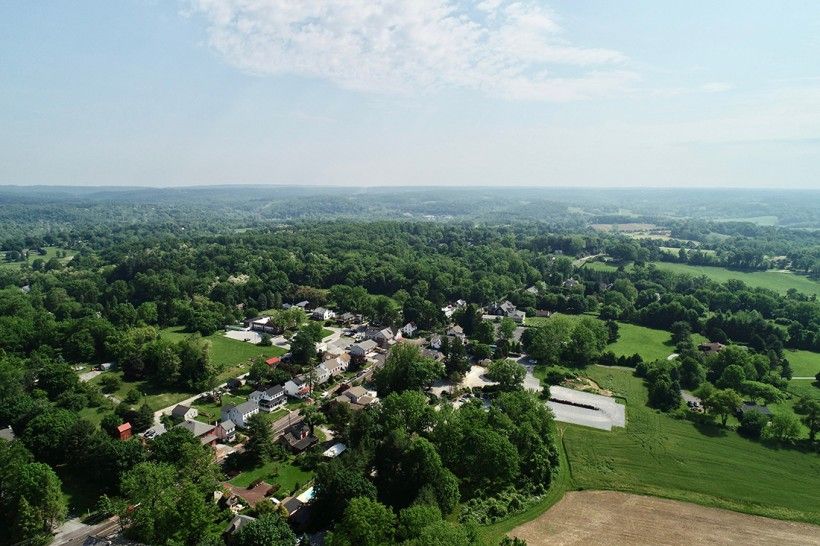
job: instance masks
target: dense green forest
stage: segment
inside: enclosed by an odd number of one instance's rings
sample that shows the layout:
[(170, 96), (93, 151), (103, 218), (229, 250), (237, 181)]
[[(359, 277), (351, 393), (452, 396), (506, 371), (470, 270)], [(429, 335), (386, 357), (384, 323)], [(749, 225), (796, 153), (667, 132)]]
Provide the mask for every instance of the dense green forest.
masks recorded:
[[(642, 191), (640, 200), (628, 190), (430, 190), (249, 188), (238, 198), (235, 189), (0, 189), (0, 194), (0, 397), (0, 428), (11, 426), (19, 441), (0, 444), (0, 523), (9, 531), (0, 542), (43, 541), (67, 513), (62, 482), (93, 482), (98, 514), (122, 514), (134, 539), (153, 544), (220, 544), (225, 515), (206, 499), (220, 486), (222, 470), (199, 443), (177, 428), (149, 443), (114, 440), (117, 424), (128, 420), (139, 433), (151, 426), (155, 408), (139, 392), (113, 406), (103, 389), (119, 387), (81, 381), (74, 367), (116, 362), (124, 381), (192, 395), (215, 387), (225, 368), (211, 356), (209, 336), (264, 312), (288, 323), (280, 305), (302, 301), (360, 314), (383, 327), (398, 327), (410, 320), (426, 332), (442, 332), (450, 325), (441, 308), (460, 299), (469, 304), (453, 317), (469, 338), (468, 347), (448, 347), (442, 365), (409, 348), (395, 348), (374, 378), (382, 404), (351, 416), (336, 408), (325, 417), (351, 450), (330, 463), (314, 460), (317, 519), (327, 523), (329, 544), (472, 544), (479, 540), (477, 525), (496, 522), (498, 506), (522, 505), (548, 491), (560, 461), (550, 414), (537, 397), (517, 389), (516, 370), (490, 369), (501, 385), (488, 412), (479, 401), (434, 412), (421, 390), (435, 379), (464, 373), (468, 357), (499, 358), (524, 351), (552, 372), (551, 383), (595, 363), (630, 365), (647, 384), (649, 405), (669, 412), (680, 406), (680, 388), (699, 389), (716, 415), (727, 414), (738, 392), (763, 400), (784, 397), (793, 374), (789, 350), (820, 352), (820, 304), (815, 293), (677, 273), (657, 265), (664, 262), (714, 266), (740, 272), (775, 270), (814, 283), (820, 275), (818, 192), (758, 192)], [(680, 356), (676, 361), (652, 362), (615, 356), (605, 348), (618, 337), (618, 323), (670, 331)], [(507, 299), (531, 317), (548, 312), (584, 318), (529, 327), (518, 342), (501, 326), (501, 338), (481, 321), (478, 309)], [(293, 533), (273, 511), (258, 510), (255, 525), (237, 537), (237, 544), (257, 544), (259, 540), (295, 541)], [(293, 320), (293, 373), (312, 363), (320, 335)], [(717, 356), (705, 358), (693, 347), (695, 334), (731, 346)], [(108, 408), (112, 417), (96, 424), (82, 417), (91, 408)], [(747, 219), (775, 215), (778, 225), (761, 225)], [(161, 334), (173, 326), (190, 334), (177, 339)], [(759, 437), (762, 423), (742, 424)], [(270, 456), (261, 437), (258, 457)]]

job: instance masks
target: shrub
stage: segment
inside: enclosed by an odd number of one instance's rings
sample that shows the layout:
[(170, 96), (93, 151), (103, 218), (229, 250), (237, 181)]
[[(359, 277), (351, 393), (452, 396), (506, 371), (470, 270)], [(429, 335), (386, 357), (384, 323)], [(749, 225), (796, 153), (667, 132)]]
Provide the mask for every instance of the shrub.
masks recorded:
[(768, 416), (751, 410), (743, 415), (740, 420), (740, 425), (737, 432), (748, 438), (756, 439), (760, 438), (763, 431), (769, 421)]

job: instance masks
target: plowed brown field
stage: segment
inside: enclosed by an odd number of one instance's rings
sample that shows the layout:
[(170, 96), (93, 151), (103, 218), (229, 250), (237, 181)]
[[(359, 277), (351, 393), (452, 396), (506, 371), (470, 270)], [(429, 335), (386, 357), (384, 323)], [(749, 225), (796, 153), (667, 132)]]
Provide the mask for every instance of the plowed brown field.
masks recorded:
[(747, 545), (820, 545), (820, 527), (809, 524), (790, 522), (749, 515), (672, 500), (608, 491), (567, 492), (562, 500), (538, 518), (514, 529), (509, 534), (526, 540), (529, 546), (585, 545), (592, 544), (621, 545), (683, 545), (704, 544)]

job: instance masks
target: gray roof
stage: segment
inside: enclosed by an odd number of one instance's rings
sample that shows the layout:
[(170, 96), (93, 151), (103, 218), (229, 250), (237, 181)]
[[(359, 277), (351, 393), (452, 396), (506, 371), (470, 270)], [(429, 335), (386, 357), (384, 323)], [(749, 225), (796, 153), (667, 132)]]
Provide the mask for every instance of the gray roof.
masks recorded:
[(173, 408), (171, 413), (173, 417), (178, 417), (183, 418), (187, 412), (191, 409), (190, 407), (185, 405), (179, 404)]
[(236, 427), (234, 423), (229, 419), (228, 419), (221, 422), (220, 425), (222, 429), (226, 431), (235, 430)]
[(258, 403), (249, 400), (240, 404), (235, 407), (238, 411), (242, 415), (250, 413), (258, 409)]
[(4, 429), (0, 429), (0, 439), (7, 441), (12, 441), (15, 439), (15, 435), (10, 425)]
[(176, 426), (184, 428), (188, 430), (197, 438), (206, 434), (212, 431), (215, 427), (211, 425), (198, 421), (188, 419)]
[(254, 521), (256, 521), (256, 518), (242, 514), (235, 516), (231, 521), (227, 527), (225, 532), (232, 534), (238, 532), (241, 528)]
[(377, 347), (378, 345), (377, 343), (371, 340), (366, 340), (364, 341), (356, 344), (352, 347), (358, 347), (365, 351), (366, 352), (371, 350)]
[(280, 385), (276, 385), (276, 386), (271, 387), (265, 391), (265, 394), (270, 397), (274, 397), (279, 396), (284, 394), (284, 387)]

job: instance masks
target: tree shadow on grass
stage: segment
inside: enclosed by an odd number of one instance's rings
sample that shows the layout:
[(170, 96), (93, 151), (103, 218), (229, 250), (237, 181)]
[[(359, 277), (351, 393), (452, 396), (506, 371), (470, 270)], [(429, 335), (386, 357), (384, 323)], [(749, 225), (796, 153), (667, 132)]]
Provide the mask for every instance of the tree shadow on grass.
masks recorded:
[(707, 422), (700, 422), (696, 421), (692, 423), (698, 431), (705, 436), (712, 437), (723, 437), (727, 435), (727, 429), (724, 428), (716, 424)]

